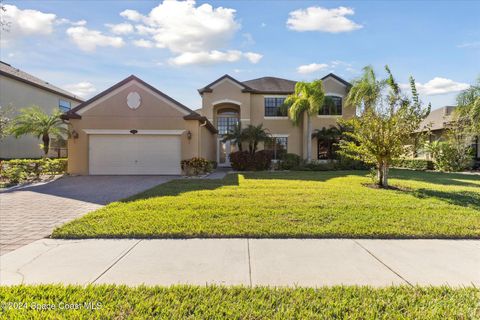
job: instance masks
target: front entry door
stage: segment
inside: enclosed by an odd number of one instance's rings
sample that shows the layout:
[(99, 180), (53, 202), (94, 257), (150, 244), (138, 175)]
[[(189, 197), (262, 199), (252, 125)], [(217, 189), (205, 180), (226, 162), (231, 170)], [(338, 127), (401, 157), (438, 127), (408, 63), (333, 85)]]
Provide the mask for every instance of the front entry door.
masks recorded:
[(218, 165), (224, 167), (229, 167), (230, 165), (230, 161), (229, 157), (231, 152), (231, 143), (232, 142), (228, 141), (223, 142), (222, 140), (218, 140), (218, 146), (217, 151), (218, 149), (217, 161)]

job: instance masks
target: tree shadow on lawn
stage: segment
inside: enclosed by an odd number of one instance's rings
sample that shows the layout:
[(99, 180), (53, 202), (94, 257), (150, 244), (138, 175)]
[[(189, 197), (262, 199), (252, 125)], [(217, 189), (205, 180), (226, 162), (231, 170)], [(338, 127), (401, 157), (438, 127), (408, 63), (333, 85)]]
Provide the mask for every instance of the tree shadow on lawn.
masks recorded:
[(176, 196), (185, 193), (194, 191), (213, 190), (227, 186), (238, 186), (239, 184), (238, 174), (230, 174), (221, 179), (197, 179), (193, 178), (191, 179), (187, 178), (174, 180), (168, 182), (157, 186), (135, 195), (121, 200), (120, 202), (130, 202), (138, 200), (142, 200), (155, 197), (166, 196)]
[(457, 186), (474, 187), (480, 188), (480, 175), (473, 175), (454, 173), (433, 172), (417, 171), (405, 169), (391, 169), (391, 174), (389, 178), (393, 179), (406, 180), (411, 180), (433, 184)]
[(332, 170), (330, 171), (276, 171), (272, 172), (268, 171), (248, 172), (242, 173), (245, 179), (273, 180), (292, 180), (311, 181), (324, 182), (332, 179), (351, 176), (364, 177), (366, 176), (368, 172), (364, 170)]
[(410, 190), (405, 192), (410, 194), (420, 199), (431, 198), (435, 198), (454, 205), (465, 207), (480, 211), (480, 193), (468, 191), (461, 191), (455, 192), (451, 191), (447, 192), (436, 190), (422, 188), (420, 189)]

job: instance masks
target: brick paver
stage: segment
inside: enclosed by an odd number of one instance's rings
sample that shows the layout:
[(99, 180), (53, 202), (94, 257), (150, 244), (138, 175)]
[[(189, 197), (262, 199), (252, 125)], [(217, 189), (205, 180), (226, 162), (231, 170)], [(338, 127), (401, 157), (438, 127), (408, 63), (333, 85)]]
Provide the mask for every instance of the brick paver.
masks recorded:
[(176, 178), (172, 176), (79, 176), (77, 177), (65, 177), (48, 183), (0, 193), (0, 255), (4, 254), (32, 242), (49, 236), (54, 228), (76, 218), (101, 207), (110, 202), (124, 198)]

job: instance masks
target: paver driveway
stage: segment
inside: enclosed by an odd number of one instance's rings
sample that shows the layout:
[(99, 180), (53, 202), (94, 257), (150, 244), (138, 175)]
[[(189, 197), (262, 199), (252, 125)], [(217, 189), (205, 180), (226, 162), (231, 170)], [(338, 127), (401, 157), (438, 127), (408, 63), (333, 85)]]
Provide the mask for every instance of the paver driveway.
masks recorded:
[(39, 239), (49, 236), (55, 227), (101, 207), (106, 204), (135, 194), (178, 177), (172, 176), (80, 176), (76, 177), (64, 177), (48, 183), (0, 193), (0, 255), (18, 248)]

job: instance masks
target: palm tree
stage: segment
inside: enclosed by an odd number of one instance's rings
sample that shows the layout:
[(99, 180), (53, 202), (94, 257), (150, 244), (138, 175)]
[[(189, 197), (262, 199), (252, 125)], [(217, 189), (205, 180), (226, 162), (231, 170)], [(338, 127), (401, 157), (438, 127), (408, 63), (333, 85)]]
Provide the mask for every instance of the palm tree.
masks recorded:
[(249, 153), (251, 157), (253, 157), (258, 147), (258, 143), (261, 142), (269, 141), (270, 139), (270, 135), (267, 130), (268, 129), (263, 128), (263, 124), (259, 124), (258, 126), (252, 125), (248, 125), (242, 132), (242, 133), (244, 137), (244, 141), (248, 142)]
[(229, 130), (224, 136), (222, 140), (222, 142), (231, 141), (237, 145), (239, 151), (243, 151), (242, 144), (242, 143), (245, 139), (245, 136), (243, 131), (242, 130), (241, 124), (239, 121), (239, 123)]
[(36, 106), (31, 107), (22, 109), (17, 117), (13, 119), (13, 124), (9, 132), (17, 138), (24, 135), (29, 135), (29, 134), (42, 139), (43, 143), (42, 147), (45, 157), (48, 153), (50, 144), (50, 136), (60, 137), (66, 134), (67, 130), (64, 126), (60, 116), (62, 114), (59, 110), (50, 115), (46, 114), (40, 107)]
[(284, 104), (289, 105), (288, 114), (294, 125), (299, 125), (305, 114), (307, 119), (306, 123), (307, 127), (306, 138), (305, 136), (307, 147), (307, 162), (311, 162), (311, 140), (312, 134), (311, 121), (310, 117), (316, 115), (319, 111), (323, 104), (325, 96), (321, 80), (316, 80), (310, 83), (306, 82), (297, 82), (295, 86), (295, 92), (287, 97)]
[(368, 109), (376, 105), (381, 96), (381, 92), (386, 84), (386, 80), (377, 80), (375, 73), (372, 66), (367, 66), (363, 68), (363, 75), (359, 78), (353, 81), (352, 85), (346, 98), (345, 103), (347, 107), (351, 107)]
[(329, 128), (323, 127), (322, 129), (318, 129), (314, 131), (313, 137), (316, 137), (318, 141), (322, 141), (325, 145), (327, 148), (327, 158), (329, 159), (333, 159), (334, 151), (333, 149), (336, 143), (338, 143), (342, 135), (342, 133), (339, 128), (338, 128), (334, 126), (330, 126)]

